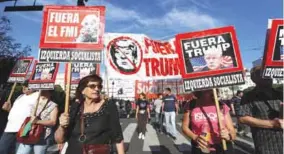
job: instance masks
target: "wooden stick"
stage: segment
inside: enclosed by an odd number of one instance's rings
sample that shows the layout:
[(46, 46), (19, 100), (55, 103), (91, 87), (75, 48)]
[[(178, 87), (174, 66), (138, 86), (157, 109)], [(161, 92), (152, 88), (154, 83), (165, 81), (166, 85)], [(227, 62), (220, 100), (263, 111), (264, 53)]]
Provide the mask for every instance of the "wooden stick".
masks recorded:
[(10, 92), (9, 96), (7, 100), (7, 102), (11, 103), (11, 99), (17, 84), (16, 81), (13, 85), (13, 86)]
[[(223, 125), (221, 120), (220, 111), (219, 103), (217, 95), (216, 88), (213, 89), (215, 103), (217, 114), (220, 131), (223, 127)], [(223, 138), (222, 141), (223, 149), (226, 150), (227, 150), (226, 142)]]
[(65, 103), (65, 108), (64, 113), (67, 114), (68, 114), (69, 110), (69, 104), (70, 94), (70, 90), (71, 74), (71, 62), (68, 62), (67, 65), (67, 79), (65, 89), (66, 87), (65, 92), (66, 92)]
[(37, 116), (36, 115), (38, 107), (41, 94), (41, 90), (39, 90), (39, 93), (36, 104), (33, 114), (33, 116)]

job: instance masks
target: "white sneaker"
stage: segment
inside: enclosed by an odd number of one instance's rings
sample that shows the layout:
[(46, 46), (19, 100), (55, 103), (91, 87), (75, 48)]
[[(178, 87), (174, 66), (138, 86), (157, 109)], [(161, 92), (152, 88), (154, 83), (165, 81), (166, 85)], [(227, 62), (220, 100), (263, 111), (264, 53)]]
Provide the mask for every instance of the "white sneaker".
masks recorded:
[(140, 133), (138, 138), (141, 139), (142, 137), (142, 133)]
[(142, 135), (141, 139), (142, 138), (143, 141), (145, 139), (145, 135)]

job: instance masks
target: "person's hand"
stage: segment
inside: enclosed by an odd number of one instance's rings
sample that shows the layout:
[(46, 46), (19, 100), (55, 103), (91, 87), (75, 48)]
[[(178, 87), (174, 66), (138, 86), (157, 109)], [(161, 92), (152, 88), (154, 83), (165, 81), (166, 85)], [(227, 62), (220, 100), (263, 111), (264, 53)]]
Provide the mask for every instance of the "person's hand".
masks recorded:
[(193, 140), (198, 144), (198, 148), (199, 147), (202, 149), (204, 149), (208, 147), (208, 142), (207, 142), (205, 137), (200, 135), (198, 136)]
[(61, 114), (59, 119), (59, 123), (61, 127), (66, 128), (69, 124), (69, 119), (70, 121), (69, 114), (64, 113), (62, 114)]
[(35, 123), (39, 120), (38, 117), (34, 116), (31, 116), (30, 122), (33, 124), (37, 124)]
[(8, 101), (7, 102), (6, 101), (2, 107), (2, 109), (6, 111), (10, 111), (11, 107), (11, 103), (12, 102)]
[(228, 141), (230, 140), (230, 137), (228, 129), (224, 128), (222, 130), (221, 128), (221, 133), (220, 134), (222, 139), (224, 139)]
[(273, 120), (273, 124), (275, 128), (280, 128), (284, 129), (284, 124), (283, 119), (276, 118)]

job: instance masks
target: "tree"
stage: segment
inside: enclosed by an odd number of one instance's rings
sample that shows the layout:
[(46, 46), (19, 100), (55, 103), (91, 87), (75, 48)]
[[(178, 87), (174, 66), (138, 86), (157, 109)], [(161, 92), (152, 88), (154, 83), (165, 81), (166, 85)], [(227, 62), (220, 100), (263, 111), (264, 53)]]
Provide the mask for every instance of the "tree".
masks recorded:
[(64, 111), (65, 99), (65, 92), (60, 85), (55, 85), (54, 90), (52, 95), (52, 99), (51, 97), (52, 101), (53, 101), (58, 104), (59, 111), (62, 112)]
[(0, 75), (1, 73), (0, 80), (0, 85), (3, 85), (7, 80), (12, 69), (16, 62), (19, 57), (25, 56), (29, 56), (29, 55), (31, 51), (31, 47), (29, 46), (22, 47), (21, 43), (17, 43), (13, 37), (9, 35), (9, 33), (12, 29), (10, 20), (5, 16), (1, 16), (3, 17), (0, 17)]

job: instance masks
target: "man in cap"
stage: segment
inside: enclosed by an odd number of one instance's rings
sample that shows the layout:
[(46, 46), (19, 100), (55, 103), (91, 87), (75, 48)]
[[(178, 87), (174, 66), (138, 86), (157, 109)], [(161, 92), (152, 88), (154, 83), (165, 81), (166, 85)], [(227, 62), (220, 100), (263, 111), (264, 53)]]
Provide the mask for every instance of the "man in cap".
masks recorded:
[[(0, 140), (0, 153), (3, 154), (9, 154), (11, 150), (15, 147), (16, 141), (16, 135), (20, 128), (26, 118), (27, 117), (31, 115), (31, 111), (37, 100), (39, 93), (32, 90), (28, 88), (28, 83), (26, 80), (23, 85), (22, 90), (23, 94), (18, 97), (14, 102), (12, 107), (11, 108), (7, 107), (3, 109), (9, 112), (8, 118), (8, 122)], [(5, 104), (11, 104), (11, 102), (5, 102)]]

